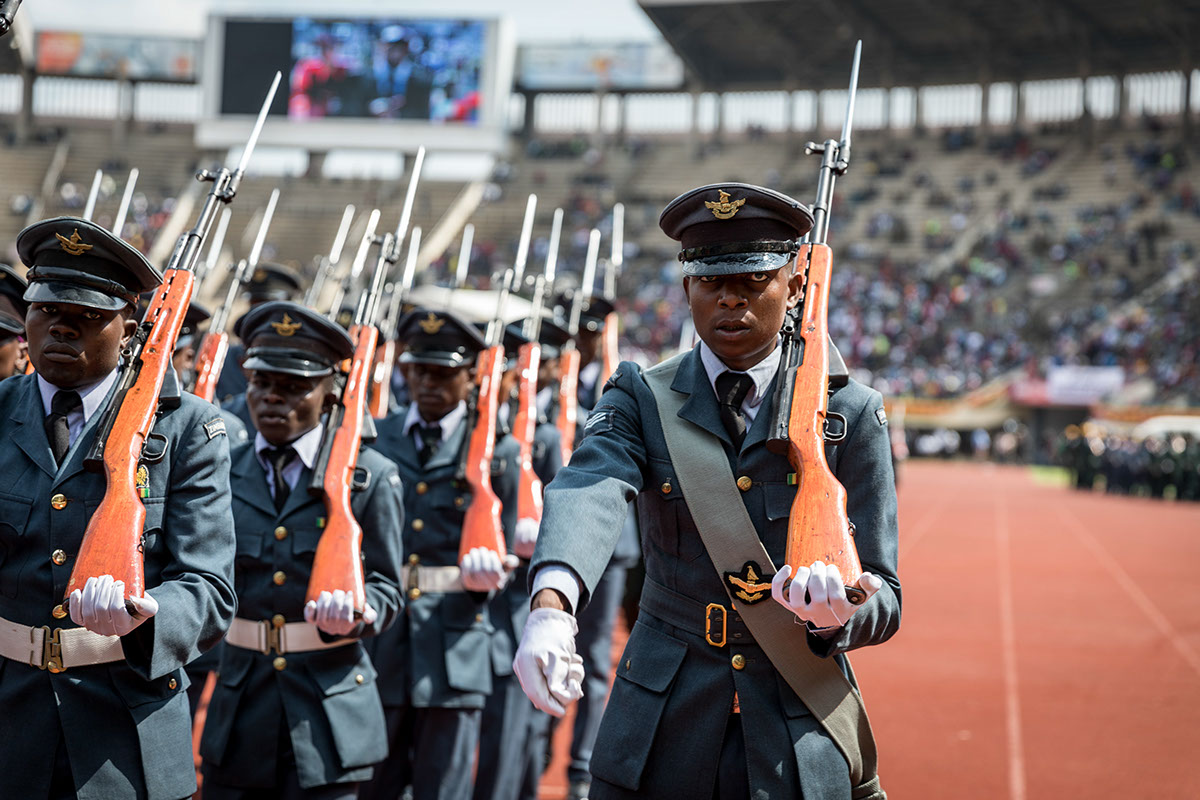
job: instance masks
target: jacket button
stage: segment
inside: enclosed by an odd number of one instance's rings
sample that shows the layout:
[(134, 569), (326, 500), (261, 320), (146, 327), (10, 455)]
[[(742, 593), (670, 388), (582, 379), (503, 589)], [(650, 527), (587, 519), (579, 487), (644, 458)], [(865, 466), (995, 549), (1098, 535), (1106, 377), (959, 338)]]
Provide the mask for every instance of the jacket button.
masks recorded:
[(408, 591), (408, 597), (414, 600), (420, 597), (422, 593), (420, 589), (416, 587), (413, 588)]
[(753, 480), (748, 476), (743, 475), (738, 478), (736, 482), (739, 489), (744, 492), (749, 490), (753, 485)]
[(286, 669), (287, 663), (286, 659), (281, 656), (274, 658), (272, 663), (275, 670), (282, 671)]
[(476, 614), (475, 618), (475, 622), (478, 623), (482, 623), (484, 620), (483, 614), (479, 613), (481, 614)]
[(57, 604), (52, 610), (51, 615), (56, 619), (61, 619), (65, 618), (68, 614), (67, 610), (63, 606), (62, 604)]
[(168, 688), (172, 690), (176, 689), (178, 684), (175, 678), (171, 678), (168, 682)]
[(661, 485), (660, 489), (663, 494), (668, 494), (672, 492), (672, 487), (670, 481), (666, 481)]
[(283, 627), (286, 622), (286, 618), (281, 614), (277, 614), (272, 617), (271, 622), (274, 628), (279, 629)]
[(420, 561), (420, 557), (417, 553), (413, 553), (408, 556), (408, 563), (412, 565), (417, 565)]
[(422, 495), (426, 493), (429, 487), (427, 483), (423, 481), (416, 483), (415, 490), (418, 495)]
[(455, 498), (454, 502), (455, 508), (462, 508), (465, 504), (465, 498), (460, 496)]
[(737, 654), (732, 657), (731, 661), (732, 665), (735, 670), (743, 670), (746, 663), (745, 657), (741, 654)]
[(278, 571), (273, 574), (272, 580), (275, 585), (280, 586), (284, 584), (286, 580), (286, 574), (282, 571)]
[(425, 525), (424, 521), (421, 519), (414, 519), (411, 524), (412, 529), (415, 531), (422, 531)]
[(57, 510), (61, 510), (66, 507), (68, 501), (64, 494), (59, 493), (52, 496), (50, 502), (53, 509)]
[(364, 683), (364, 675), (360, 674), (355, 674), (355, 682), (360, 685)]
[(67, 559), (66, 553), (61, 549), (57, 549), (52, 552), (51, 557), (52, 562), (57, 565), (63, 565)]
[(278, 540), (282, 541), (286, 538), (288, 533), (287, 529), (283, 526), (280, 526), (274, 529), (274, 537)]

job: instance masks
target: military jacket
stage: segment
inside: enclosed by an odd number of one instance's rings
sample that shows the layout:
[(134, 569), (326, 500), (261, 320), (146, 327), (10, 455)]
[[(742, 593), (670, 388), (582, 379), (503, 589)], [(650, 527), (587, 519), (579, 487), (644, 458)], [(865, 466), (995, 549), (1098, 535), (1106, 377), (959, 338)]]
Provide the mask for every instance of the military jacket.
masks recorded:
[[(387, 756), (387, 739), (375, 671), (359, 638), (375, 636), (393, 623), (402, 605), (399, 584), (401, 553), (398, 533), (403, 520), (400, 480), (394, 464), (374, 451), (362, 450), (350, 503), (363, 532), (362, 555), (367, 602), (378, 612), (377, 620), (346, 639), (344, 647), (276, 656), (225, 644), (200, 750), (211, 774), (225, 786), (272, 787), (276, 774), (276, 742), (279, 730), (288, 730), (302, 788), (346, 781), (361, 781), (371, 777), (371, 766)], [(236, 585), (241, 619), (301, 622), (311, 569), (325, 514), (324, 500), (305, 491), (313, 472), (305, 467), (281, 510), (276, 511), (265, 474), (251, 442), (233, 450), (231, 478), (239, 488), (233, 503), (237, 537)], [(336, 638), (321, 634), (327, 642)]]
[[(586, 437), (546, 492), (544, 519), (531, 571), (553, 563), (570, 567), (584, 582), (583, 605), (605, 568), (622, 526), (628, 501), (637, 496), (647, 581), (675, 594), (680, 613), (695, 613), (696, 623), (684, 629), (642, 611), (627, 642), (591, 762), (592, 775), (641, 797), (711, 797), (724, 733), (736, 692), (744, 731), (752, 798), (794, 798), (797, 784), (806, 800), (849, 797), (851, 789), (845, 759), (731, 612), (729, 624), (739, 635), (718, 648), (705, 642), (703, 609), (711, 602), (729, 606), (728, 595), (700, 539), (663, 438), (656, 402), (637, 365), (622, 362), (588, 421)], [(886, 585), (841, 629), (827, 640), (796, 625), (816, 656), (837, 658), (845, 670), (844, 652), (887, 640), (899, 626), (900, 586), (897, 574), (897, 513), (888, 432), (880, 394), (852, 380), (832, 395), (829, 408), (847, 419), (847, 436), (841, 444), (825, 448), (829, 465), (848, 493), (848, 508), (863, 569), (880, 577)], [(742, 491), (740, 496), (773, 563), (783, 564), (788, 516), (796, 489), (787, 479), (792, 469), (785, 457), (770, 454), (764, 445), (772, 421), (769, 404), (760, 409), (738, 454), (720, 420), (713, 389), (695, 348), (681, 363), (670, 389), (689, 395), (678, 415), (722, 439)]]
[[(241, 367), (241, 363), (245, 357), (246, 347), (240, 343), (230, 343), (228, 347), (225, 362), (218, 378), (214, 396), (215, 401), (222, 406), (226, 406), (230, 400), (245, 393), (248, 383), (246, 376)], [(247, 430), (253, 430), (253, 426), (247, 422)]]
[[(139, 479), (146, 513), (142, 542), (146, 586), (159, 605), (158, 613), (122, 639), (125, 661), (74, 668), (59, 674), (0, 658), (0, 797), (47, 797), (59, 741), (64, 742), (79, 798), (178, 798), (190, 795), (195, 787), (185, 666), (222, 638), (234, 614), (234, 538), (229, 485), (229, 450), (223, 422), (216, 407), (189, 394), (157, 418)], [(55, 619), (50, 611), (61, 602), (89, 519), (105, 495), (105, 476), (83, 470), (83, 459), (95, 438), (101, 412), (94, 414), (79, 434), (62, 467), (57, 469), (44, 430), (44, 409), (34, 374), (0, 382), (0, 553), (0, 617), (22, 625), (72, 628), (71, 618)]]
[[(486, 593), (460, 592), (415, 592), (407, 585), (405, 612), (394, 627), (369, 643), (369, 651), (380, 675), (379, 690), (385, 706), (481, 708), (492, 687), (491, 624)], [(403, 485), (405, 517), (403, 546), (409, 568), (457, 566), (462, 523), (471, 498), (467, 483), (456, 478), (459, 456), (468, 432), (465, 421), (447, 438), (425, 466), (421, 466), (414, 438), (402, 430), (409, 407), (402, 407), (377, 423), (378, 438), (370, 445), (397, 464)], [(507, 436), (494, 448), (492, 488), (506, 507), (516, 507), (517, 480), (514, 465), (519, 451), (515, 440)]]

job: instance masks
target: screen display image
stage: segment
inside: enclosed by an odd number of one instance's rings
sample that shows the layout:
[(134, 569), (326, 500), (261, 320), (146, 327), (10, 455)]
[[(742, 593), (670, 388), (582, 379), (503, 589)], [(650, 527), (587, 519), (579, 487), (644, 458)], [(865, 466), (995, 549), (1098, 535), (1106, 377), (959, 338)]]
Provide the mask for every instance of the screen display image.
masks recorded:
[(290, 119), (347, 118), (401, 119), (436, 122), (478, 123), (481, 73), (485, 56), (486, 24), (476, 21), (428, 20), (370, 20), (342, 21), (299, 18), (291, 22), (291, 59), (287, 113)]

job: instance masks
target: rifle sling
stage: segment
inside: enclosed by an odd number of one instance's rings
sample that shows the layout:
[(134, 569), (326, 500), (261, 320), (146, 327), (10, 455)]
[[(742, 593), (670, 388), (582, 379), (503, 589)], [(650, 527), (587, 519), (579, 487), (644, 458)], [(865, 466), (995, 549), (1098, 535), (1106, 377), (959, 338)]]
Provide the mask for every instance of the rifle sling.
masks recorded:
[[(719, 575), (741, 571), (747, 561), (765, 564), (772, 575), (776, 570), (758, 536), (735, 483), (729, 462), (719, 438), (677, 415), (688, 395), (671, 390), (671, 383), (686, 352), (643, 372), (657, 405), (667, 449), (694, 524)], [(821, 659), (809, 650), (805, 628), (798, 626), (794, 615), (776, 602), (737, 604), (729, 597), (764, 653), (826, 731), (848, 762), (855, 800), (886, 800), (877, 776), (877, 751), (861, 696), (833, 659)], [(730, 586), (722, 579), (728, 595)]]

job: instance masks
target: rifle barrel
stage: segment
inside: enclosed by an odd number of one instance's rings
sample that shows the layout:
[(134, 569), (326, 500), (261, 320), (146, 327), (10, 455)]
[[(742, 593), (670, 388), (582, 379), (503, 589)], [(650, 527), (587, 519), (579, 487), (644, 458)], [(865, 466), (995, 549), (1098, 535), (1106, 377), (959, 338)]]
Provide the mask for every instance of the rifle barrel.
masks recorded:
[(90, 221), (93, 215), (98, 196), (103, 174), (102, 170), (96, 169), (82, 217), (82, 218)]

